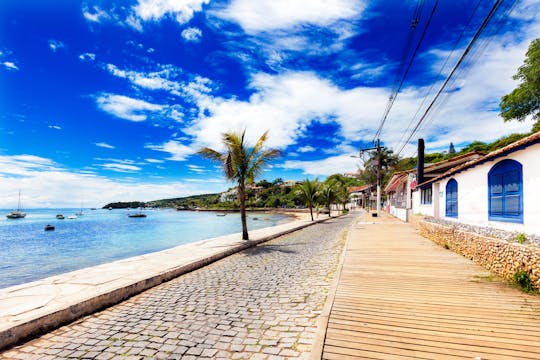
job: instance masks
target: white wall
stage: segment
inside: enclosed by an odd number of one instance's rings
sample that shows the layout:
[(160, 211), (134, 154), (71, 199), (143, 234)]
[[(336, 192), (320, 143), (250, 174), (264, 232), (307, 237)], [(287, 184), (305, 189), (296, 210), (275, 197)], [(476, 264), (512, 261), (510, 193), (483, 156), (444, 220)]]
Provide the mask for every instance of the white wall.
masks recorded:
[[(482, 226), (489, 226), (505, 230), (522, 232), (532, 234), (540, 235), (540, 144), (535, 144), (525, 149), (511, 153), (507, 156), (497, 158), (440, 181), (438, 190), (443, 193), (440, 198), (439, 217), (449, 220), (455, 220), (464, 223)], [(488, 173), (493, 166), (504, 159), (512, 159), (522, 164), (523, 170), (523, 203), (524, 211), (523, 224), (488, 220)], [(452, 178), (456, 179), (458, 186), (458, 219), (445, 217), (446, 192), (446, 184)]]
[[(428, 216), (434, 216), (433, 206), (433, 202), (432, 200), (432, 204), (425, 204), (425, 205), (420, 203), (420, 199), (421, 192), (420, 188), (416, 188), (412, 195), (413, 201), (412, 199), (413, 205), (413, 214), (420, 214)], [(436, 195), (437, 194), (433, 193), (433, 200)]]

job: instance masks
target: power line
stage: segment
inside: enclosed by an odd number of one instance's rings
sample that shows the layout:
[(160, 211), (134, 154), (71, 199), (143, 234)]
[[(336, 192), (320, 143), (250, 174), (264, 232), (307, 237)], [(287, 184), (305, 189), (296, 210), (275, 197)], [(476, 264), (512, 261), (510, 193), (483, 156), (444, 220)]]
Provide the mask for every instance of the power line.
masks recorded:
[[(433, 18), (439, 2), (439, 0), (436, 0), (429, 17), (414, 51), (405, 71), (401, 77), (399, 84), (393, 88), (392, 92), (383, 115), (378, 129), (374, 137), (373, 141), (374, 143), (375, 139), (380, 137), (383, 127), (386, 121), (390, 111), (399, 93), (415, 59), (429, 27)], [(401, 73), (401, 68), (397, 74)]]
[[(519, 2), (519, 0), (513, 0), (507, 6), (504, 0), (498, 10), (500, 15), (495, 14), (483, 33), (485, 33), (483, 37), (471, 52), (467, 60), (468, 66), (464, 68), (460, 68), (449, 84), (452, 89), (459, 78), (465, 78), (471, 70), (471, 65), (476, 63), (479, 58), (484, 54), (489, 44), (493, 39), (493, 35), (497, 33), (503, 26), (507, 19)], [(442, 99), (431, 112), (426, 121), (419, 126), (417, 133), (428, 128), (435, 119), (437, 114), (445, 105), (451, 95), (451, 93), (446, 92), (441, 95)]]
[(471, 50), (473, 46), (478, 39), (480, 35), (489, 22), (500, 6), (503, 0), (496, 0), (490, 11), (484, 19), (482, 23), (469, 43), (467, 47), (454, 67), (429, 105), (422, 116), (418, 121), (416, 125), (405, 142), (405, 143), (397, 153), (399, 155), (405, 146), (415, 134), (419, 127), (427, 116), (435, 103), (455, 73)]
[[(459, 36), (454, 43), (453, 47), (451, 51), (446, 58), (439, 71), (436, 77), (438, 79), (441, 75), (447, 64), (452, 57), (456, 49), (464, 35), (478, 9), (480, 4), (482, 0), (478, 0), (478, 1), (473, 11), (469, 17)], [(417, 110), (408, 125), (405, 131), (403, 132), (398, 144), (402, 144), (401, 143), (410, 129), (431, 93), (435, 86), (435, 82), (433, 82), (423, 99)]]

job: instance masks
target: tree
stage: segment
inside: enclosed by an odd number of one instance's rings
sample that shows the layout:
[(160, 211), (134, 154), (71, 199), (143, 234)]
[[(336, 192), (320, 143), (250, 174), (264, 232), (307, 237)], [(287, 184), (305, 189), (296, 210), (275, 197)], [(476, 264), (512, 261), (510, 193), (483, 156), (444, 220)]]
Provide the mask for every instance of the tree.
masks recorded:
[(333, 179), (328, 180), (323, 185), (320, 190), (320, 199), (325, 205), (329, 211), (329, 218), (331, 211), (330, 213), (331, 204), (337, 200), (338, 196), (338, 187), (342, 184)]
[(312, 212), (313, 206), (317, 203), (320, 194), (319, 189), (320, 191), (320, 184), (318, 180), (311, 181), (307, 179), (301, 184), (296, 185), (296, 193), (303, 203), (309, 208), (312, 222), (314, 220), (313, 215), (313, 210)]
[(515, 120), (519, 121), (523, 121), (528, 115), (532, 115), (535, 120), (540, 121), (540, 37), (531, 42), (528, 49), (524, 63), (513, 77), (514, 80), (520, 80), (520, 84), (510, 93), (502, 97), (500, 104), (500, 114), (505, 121)]
[(451, 142), (449, 147), (448, 154), (455, 154), (456, 152), (453, 142)]
[(279, 151), (275, 149), (263, 150), (264, 144), (267, 138), (268, 130), (259, 138), (254, 147), (248, 148), (245, 143), (245, 130), (240, 133), (231, 132), (227, 132), (222, 135), (222, 140), (225, 147), (225, 152), (221, 153), (210, 148), (204, 148), (198, 151), (198, 154), (209, 159), (219, 162), (223, 165), (224, 174), (227, 179), (237, 182), (237, 187), (242, 226), (242, 237), (245, 241), (249, 239), (246, 218), (246, 185), (253, 183), (255, 178), (261, 174), (263, 167), (267, 165), (269, 161), (279, 156)]

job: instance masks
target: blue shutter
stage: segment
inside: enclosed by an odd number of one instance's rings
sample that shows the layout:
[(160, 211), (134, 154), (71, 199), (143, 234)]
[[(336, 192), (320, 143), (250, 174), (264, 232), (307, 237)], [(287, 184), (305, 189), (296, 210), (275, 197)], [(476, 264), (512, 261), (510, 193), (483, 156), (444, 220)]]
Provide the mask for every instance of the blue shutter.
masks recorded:
[(458, 185), (456, 179), (452, 179), (447, 182), (446, 188), (446, 217), (458, 217)]
[(517, 222), (523, 223), (522, 165), (518, 162), (513, 160), (503, 160), (495, 165), (490, 171), (488, 175), (489, 216), (490, 220)]

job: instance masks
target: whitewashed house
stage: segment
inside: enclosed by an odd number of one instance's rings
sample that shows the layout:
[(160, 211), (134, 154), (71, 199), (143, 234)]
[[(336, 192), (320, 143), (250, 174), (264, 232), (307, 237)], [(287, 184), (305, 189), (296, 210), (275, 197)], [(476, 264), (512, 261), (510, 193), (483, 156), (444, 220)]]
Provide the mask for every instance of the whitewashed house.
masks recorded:
[(425, 180), (417, 186), (413, 194), (413, 212), (462, 223), (539, 235), (540, 231), (540, 131), (493, 152), (453, 168), (434, 178)]
[[(388, 182), (384, 190), (387, 195), (387, 199), (386, 210), (392, 215), (404, 221), (408, 221), (413, 213), (432, 213), (432, 194), (431, 186), (426, 186), (422, 193), (422, 207), (413, 210), (413, 195), (420, 177), (425, 181), (429, 179), (433, 179), (445, 173), (450, 169), (482, 156), (485, 154), (478, 152), (470, 152), (433, 164), (427, 164), (421, 168), (394, 173)], [(419, 153), (423, 154), (423, 144), (420, 138), (419, 145)], [(419, 160), (420, 167), (422, 167), (423, 160), (421, 156)], [(420, 174), (418, 170), (422, 170)]]

